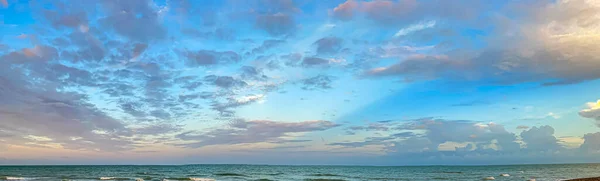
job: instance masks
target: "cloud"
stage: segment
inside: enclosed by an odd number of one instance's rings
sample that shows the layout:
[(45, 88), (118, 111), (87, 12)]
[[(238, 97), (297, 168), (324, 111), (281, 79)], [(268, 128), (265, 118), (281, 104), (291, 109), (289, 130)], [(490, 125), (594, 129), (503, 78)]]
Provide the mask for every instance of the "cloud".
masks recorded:
[(277, 13), (275, 14), (259, 15), (256, 20), (256, 25), (258, 28), (263, 30), (269, 34), (273, 36), (289, 35), (295, 32), (297, 28), (294, 19), (290, 15), (282, 13)]
[(264, 40), (262, 44), (258, 47), (252, 49), (251, 52), (253, 54), (261, 54), (268, 50), (276, 47), (281, 45), (286, 42), (283, 40), (270, 39), (268, 40)]
[(596, 132), (598, 133), (588, 133), (584, 135), (584, 143), (580, 146), (580, 150), (590, 153), (600, 153), (600, 132)]
[(302, 60), (301, 65), (307, 67), (328, 66), (326, 65), (328, 65), (330, 61), (329, 60), (317, 57), (304, 57)]
[(109, 0), (101, 3), (104, 11), (107, 13), (107, 16), (99, 20), (101, 25), (105, 26), (119, 34), (132, 40), (144, 42), (154, 40), (160, 40), (166, 38), (167, 34), (167, 30), (163, 27), (158, 14), (158, 10), (152, 7), (153, 2), (146, 0), (133, 0), (129, 1)]
[(276, 142), (287, 141), (286, 137), (290, 137), (292, 133), (301, 133), (327, 130), (339, 126), (332, 122), (319, 120), (315, 121), (291, 122), (280, 122), (265, 120), (258, 120), (248, 121), (241, 119), (237, 119), (232, 123), (230, 128), (223, 128), (215, 129), (203, 132), (188, 132), (177, 135), (176, 137), (182, 140), (188, 141), (192, 141), (191, 143), (181, 144), (180, 146), (196, 148), (212, 145), (226, 145), (247, 143)]
[(314, 42), (313, 44), (317, 46), (317, 48), (316, 50), (318, 54), (333, 54), (338, 52), (341, 50), (343, 41), (341, 38), (335, 37), (324, 37)]
[(331, 84), (334, 77), (327, 75), (318, 75), (316, 76), (304, 79), (300, 81), (302, 85), (302, 89), (307, 90), (321, 90), (330, 89), (332, 88)]
[(413, 32), (419, 31), (425, 29), (434, 27), (436, 23), (436, 21), (425, 21), (427, 22), (422, 22), (408, 26), (408, 27), (400, 29), (395, 35), (394, 33), (394, 37), (401, 37), (409, 34)]
[(257, 94), (259, 95), (249, 95), (241, 97), (235, 98), (229, 98), (228, 97), (227, 102), (222, 103), (214, 101), (211, 105), (212, 109), (219, 112), (222, 115), (227, 116), (229, 117), (234, 115), (235, 111), (231, 109), (233, 109), (241, 106), (248, 105), (252, 103), (262, 101), (266, 96), (262, 94)]
[[(600, 24), (593, 20), (598, 13), (599, 6), (590, 4), (586, 1), (558, 1), (560, 2), (543, 4), (541, 9), (522, 12), (524, 16), (530, 18), (516, 19), (507, 18), (495, 21), (500, 28), (490, 34), (487, 41), (494, 42), (493, 45), (482, 50), (456, 54), (451, 51), (442, 56), (430, 56), (410, 57), (389, 66), (372, 69), (364, 73), (369, 76), (397, 76), (407, 80), (431, 80), (435, 79), (480, 82), (488, 84), (515, 84), (531, 82), (548, 86), (552, 85), (571, 84), (600, 78), (600, 74), (592, 68), (600, 66), (599, 60), (593, 55), (597, 54), (595, 42), (600, 36), (594, 33), (599, 28)], [(570, 14), (569, 18), (556, 17), (562, 12)], [(576, 14), (583, 11), (592, 13), (590, 14)], [(584, 24), (577, 22), (590, 22)]]
[(239, 88), (247, 86), (248, 84), (244, 81), (236, 79), (230, 76), (221, 76), (213, 75), (209, 75), (204, 77), (204, 81), (205, 81), (216, 86), (226, 89), (235, 88)]
[(600, 100), (596, 101), (598, 102), (589, 102), (586, 104), (587, 108), (580, 111), (579, 114), (579, 115), (583, 117), (592, 119), (596, 120), (598, 126), (600, 126)]
[[(37, 69), (29, 70), (29, 74), (25, 74), (26, 70), (5, 68), (0, 73), (0, 120), (0, 128), (15, 137), (7, 143), (14, 144), (21, 144), (24, 137), (30, 135), (37, 135), (46, 137), (65, 148), (70, 149), (100, 150), (111, 151), (130, 149), (132, 142), (126, 138), (132, 134), (126, 127), (124, 123), (107, 115), (93, 105), (86, 103), (87, 96), (76, 92), (60, 91), (51, 84), (41, 84), (40, 82), (50, 82), (57, 79), (52, 78), (53, 74), (46, 74), (47, 69)], [(38, 82), (28, 81), (33, 76), (38, 78)], [(32, 65), (40, 63), (31, 61)]]
[(247, 66), (243, 66), (241, 69), (242, 73), (241, 76), (246, 79), (257, 80), (265, 80), (269, 78), (263, 73), (262, 69), (254, 68), (256, 67)]
[(193, 67), (203, 66), (207, 66), (221, 64), (235, 63), (240, 61), (241, 57), (235, 52), (231, 51), (224, 51), (222, 52), (210, 50), (201, 50), (197, 51), (185, 51), (181, 54), (187, 59), (186, 64)]
[(344, 20), (344, 21), (351, 20), (356, 12), (355, 12), (358, 5), (358, 4), (356, 1), (352, 0), (347, 0), (347, 1), (341, 4), (334, 8), (332, 12), (332, 16), (337, 19)]
[(554, 136), (554, 128), (549, 126), (545, 126), (535, 127), (535, 126), (530, 129), (522, 132), (521, 135), (522, 140), (526, 143), (527, 150), (532, 150), (546, 152), (546, 151), (551, 152), (561, 150), (564, 148), (558, 143), (559, 141)]
[(368, 77), (395, 76), (401, 76), (406, 81), (432, 80), (441, 77), (446, 77), (456, 76), (453, 74), (458, 74), (459, 70), (463, 70), (466, 69), (465, 65), (461, 62), (451, 60), (446, 56), (415, 55), (417, 56), (412, 56), (398, 63), (385, 67), (375, 68), (365, 72), (364, 75)]

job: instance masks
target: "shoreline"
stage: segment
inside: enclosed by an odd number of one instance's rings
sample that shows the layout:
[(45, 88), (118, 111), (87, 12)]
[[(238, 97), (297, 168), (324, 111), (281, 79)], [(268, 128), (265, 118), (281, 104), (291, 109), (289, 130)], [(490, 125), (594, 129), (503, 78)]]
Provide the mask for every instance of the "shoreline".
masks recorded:
[(568, 181), (600, 181), (600, 177), (591, 177), (589, 178), (581, 178), (575, 179), (565, 180)]

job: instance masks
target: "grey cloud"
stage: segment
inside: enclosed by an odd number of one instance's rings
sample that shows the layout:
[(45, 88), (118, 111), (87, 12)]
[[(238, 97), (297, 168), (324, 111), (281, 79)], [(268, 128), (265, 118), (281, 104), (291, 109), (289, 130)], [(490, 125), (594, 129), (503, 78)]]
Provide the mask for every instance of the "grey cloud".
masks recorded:
[(275, 14), (259, 15), (256, 20), (256, 25), (258, 28), (263, 30), (273, 36), (289, 35), (295, 32), (297, 28), (294, 19), (290, 15), (282, 13), (277, 13)]
[(414, 56), (406, 59), (395, 64), (391, 65), (387, 67), (379, 68), (372, 69), (364, 73), (365, 76), (374, 76), (372, 77), (381, 76), (401, 76), (406, 81), (425, 80), (429, 80), (447, 76), (450, 77), (462, 70), (466, 70), (465, 65), (461, 62), (450, 60), (446, 57), (432, 56)]
[(219, 112), (222, 115), (227, 116), (231, 116), (236, 112), (232, 109), (242, 106), (251, 104), (260, 100), (264, 98), (262, 95), (249, 95), (245, 96), (240, 99), (231, 98), (227, 98), (227, 101), (223, 103), (216, 101), (214, 101), (211, 105), (212, 109)]
[(300, 82), (302, 85), (302, 89), (307, 90), (321, 90), (330, 89), (332, 88), (331, 84), (333, 81), (334, 77), (327, 75), (319, 75), (312, 77), (301, 80)]
[(289, 66), (294, 67), (298, 65), (302, 59), (302, 55), (298, 53), (290, 53), (292, 54), (282, 55), (280, 58), (288, 60), (283, 63), (287, 66)]
[(286, 42), (283, 40), (270, 39), (268, 40), (264, 40), (262, 44), (258, 47), (252, 49), (251, 52), (253, 54), (261, 54), (270, 49), (281, 45), (282, 44)]
[[(85, 102), (88, 99), (84, 95), (72, 92), (55, 91), (58, 89), (49, 86), (27, 81), (23, 70), (15, 69), (5, 69), (0, 72), (0, 92), (2, 92), (0, 102), (0, 117), (3, 121), (0, 123), (0, 127), (9, 130), (14, 130), (15, 136), (22, 137), (29, 135), (44, 136), (53, 140), (52, 142), (60, 144), (65, 148), (88, 149), (94, 149), (112, 151), (117, 150), (128, 149), (132, 143), (124, 138), (132, 133), (127, 129), (123, 123), (107, 115), (92, 105)], [(106, 131), (109, 135), (97, 134), (95, 131)], [(20, 144), (17, 138), (14, 144)], [(40, 81), (45, 80), (43, 76)]]
[(158, 135), (171, 133), (178, 132), (182, 130), (182, 127), (177, 125), (167, 124), (152, 124), (154, 125), (149, 125), (142, 127), (138, 128), (134, 128), (133, 130), (136, 134), (147, 135)]
[(545, 126), (535, 127), (535, 126), (530, 129), (522, 132), (521, 137), (526, 144), (527, 149), (531, 150), (540, 151), (548, 151), (550, 152), (562, 150), (563, 148), (559, 143), (559, 142), (554, 135), (554, 129), (549, 126)]
[(356, 126), (348, 127), (349, 130), (358, 131), (387, 131), (390, 129), (390, 125), (385, 123), (370, 123), (366, 126)]
[(317, 57), (304, 57), (301, 63), (302, 66), (309, 67), (317, 67), (319, 66), (323, 67), (324, 66), (328, 66), (329, 62), (329, 60)]
[(256, 67), (247, 66), (243, 66), (241, 69), (242, 73), (242, 77), (247, 79), (258, 80), (265, 80), (269, 78), (263, 73), (262, 69), (254, 68)]
[(45, 18), (49, 20), (53, 26), (58, 28), (59, 27), (77, 28), (80, 26), (87, 26), (88, 22), (87, 18), (87, 14), (84, 12), (79, 12), (63, 15), (62, 15), (55, 11), (46, 11), (42, 14), (44, 14)]
[(143, 110), (142, 106), (144, 106), (141, 103), (133, 101), (122, 101), (122, 102), (119, 106), (124, 112), (129, 114), (132, 116), (140, 118), (144, 117), (148, 114)]
[(155, 9), (150, 5), (154, 2), (147, 0), (133, 0), (127, 1), (109, 0), (107, 1), (102, 1), (102, 6), (108, 15), (108, 16), (100, 20), (101, 24), (108, 27), (117, 33), (133, 40), (145, 42), (146, 41), (165, 39), (167, 35), (167, 31), (159, 21), (158, 10)]
[(584, 143), (580, 146), (580, 150), (590, 153), (600, 153), (600, 132), (596, 132), (598, 133), (588, 133), (584, 135)]
[(285, 141), (284, 137), (292, 133), (296, 133), (321, 131), (333, 128), (339, 125), (332, 122), (326, 121), (314, 121), (292, 122), (280, 122), (265, 120), (256, 120), (252, 121), (238, 120), (244, 122), (236, 127), (215, 129), (204, 132), (187, 132), (177, 135), (177, 138), (187, 141), (194, 141), (190, 143), (179, 145), (186, 147), (197, 148), (212, 145), (226, 145), (247, 143), (274, 142)]
[(224, 51), (222, 52), (210, 50), (200, 50), (195, 52), (189, 51), (185, 51), (181, 54), (187, 59), (186, 62), (187, 65), (196, 67), (199, 66), (207, 66), (221, 64), (234, 63), (238, 62), (242, 59), (236, 52), (230, 51)]
[(239, 88), (247, 86), (248, 84), (244, 81), (236, 79), (230, 76), (221, 76), (213, 75), (209, 75), (204, 77), (204, 81), (222, 88), (228, 89), (233, 88)]
[(338, 53), (342, 48), (343, 39), (336, 37), (324, 37), (314, 42), (313, 44), (317, 46), (317, 48), (316, 50), (318, 54), (331, 54)]
[(174, 83), (179, 84), (181, 87), (191, 91), (191, 90), (195, 90), (202, 85), (202, 81), (200, 80), (195, 76), (182, 76), (184, 77), (179, 77), (174, 79)]
[(171, 114), (164, 110), (160, 110), (161, 109), (157, 110), (154, 110), (150, 112), (150, 115), (160, 119), (169, 119), (171, 118)]

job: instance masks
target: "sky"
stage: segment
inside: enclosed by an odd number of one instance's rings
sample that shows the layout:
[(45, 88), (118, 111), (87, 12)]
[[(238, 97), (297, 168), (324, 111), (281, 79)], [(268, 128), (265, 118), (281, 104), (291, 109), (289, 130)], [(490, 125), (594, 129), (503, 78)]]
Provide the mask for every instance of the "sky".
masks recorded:
[(530, 164), (600, 162), (600, 2), (592, 0), (454, 1), (430, 0), (331, 0), (214, 0), (126, 0), (46, 1), (0, 0), (0, 164), (268, 164), (429, 165)]

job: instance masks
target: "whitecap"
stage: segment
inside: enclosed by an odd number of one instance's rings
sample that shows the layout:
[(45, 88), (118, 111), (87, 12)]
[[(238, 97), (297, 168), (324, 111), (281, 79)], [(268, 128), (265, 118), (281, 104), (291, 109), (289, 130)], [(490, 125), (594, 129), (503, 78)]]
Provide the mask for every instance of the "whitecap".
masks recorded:
[(493, 177), (487, 177), (482, 180), (495, 180), (495, 178)]
[(144, 181), (144, 179), (140, 178), (136, 178), (135, 181)]
[(504, 173), (499, 176), (505, 177), (509, 177), (511, 175)]
[(26, 178), (20, 177), (7, 177), (4, 179), (9, 180), (26, 180)]
[(116, 178), (114, 177), (101, 177), (98, 179), (103, 180), (113, 180)]
[(190, 180), (195, 181), (215, 181), (215, 179), (207, 178), (197, 178), (191, 177)]

